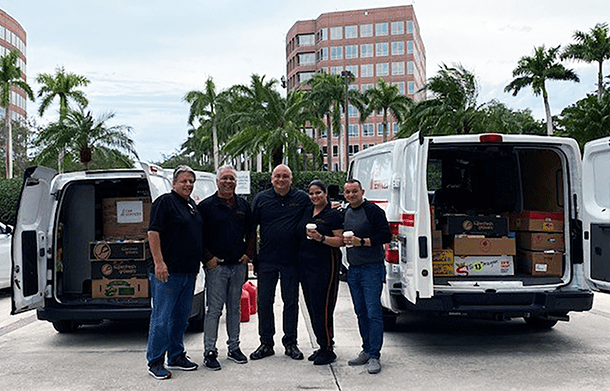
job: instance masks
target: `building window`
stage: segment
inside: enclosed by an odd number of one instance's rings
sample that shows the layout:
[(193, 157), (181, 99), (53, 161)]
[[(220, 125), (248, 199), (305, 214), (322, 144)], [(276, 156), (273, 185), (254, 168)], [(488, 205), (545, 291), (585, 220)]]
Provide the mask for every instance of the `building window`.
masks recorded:
[(414, 26), (413, 21), (409, 20), (408, 22), (407, 20), (407, 34), (413, 34), (414, 30)]
[(373, 35), (373, 25), (371, 24), (362, 24), (364, 25), (360, 25), (360, 37), (364, 38), (365, 37), (372, 37)]
[(377, 134), (378, 136), (382, 136), (383, 135), (384, 125), (383, 123), (378, 123), (377, 126)]
[(328, 60), (328, 48), (324, 48), (323, 46), (318, 52), (318, 61), (324, 61)]
[(407, 70), (409, 75), (415, 74), (414, 73), (414, 62), (410, 61), (407, 64)]
[(376, 56), (379, 57), (384, 56), (388, 56), (389, 52), (389, 46), (387, 42), (383, 42), (381, 43), (377, 43), (376, 46)]
[[(374, 85), (371, 83), (361, 84), (361, 92), (363, 93), (370, 89), (374, 88)], [(371, 73), (372, 71), (372, 64), (371, 66)]]
[(343, 66), (333, 66), (335, 67), (330, 67), (330, 72), (328, 73), (335, 75), (340, 75), (343, 70)]
[(404, 34), (404, 22), (402, 21), (398, 21), (396, 22), (392, 22), (391, 25), (391, 34), (394, 35), (400, 35)]
[(387, 36), (388, 34), (388, 23), (386, 22), (382, 22), (384, 23), (379, 23), (375, 24), (375, 30), (376, 36)]
[[(351, 105), (348, 105), (348, 116), (352, 118), (360, 116), (359, 115), (359, 113), (355, 106)], [(350, 126), (352, 126), (351, 124)]]
[(314, 34), (308, 34), (306, 35), (301, 35), (297, 36), (297, 40), (298, 44), (299, 47), (306, 46), (311, 46), (315, 45), (315, 38)]
[[(359, 69), (358, 65), (354, 65), (352, 66), (347, 66), (345, 67), (347, 71), (351, 72), (355, 78), (356, 78), (360, 77), (357, 75), (359, 74), (358, 69)], [(352, 87), (356, 87), (356, 86), (350, 85), (350, 90)]]
[(358, 28), (355, 24), (354, 26), (345, 26), (345, 38), (348, 39), (357, 38), (358, 36)]
[(331, 47), (330, 54), (331, 61), (332, 60), (339, 60), (343, 59), (343, 47), (341, 46), (337, 46), (339, 47)]
[(404, 75), (405, 73), (405, 63), (403, 62), (393, 62), (392, 65), (392, 75)]
[(370, 44), (364, 44), (360, 45), (360, 57), (363, 58), (373, 57), (373, 45), (372, 43)]
[(354, 145), (351, 145), (351, 143), (348, 147), (348, 151), (349, 155), (352, 155), (359, 152), (359, 146), (358, 144)]
[(373, 77), (373, 64), (364, 64), (360, 66), (361, 73), (361, 77)]
[(315, 72), (302, 72), (298, 74), (299, 78), (299, 83), (301, 83), (301, 84), (306, 82), (312, 78), (314, 76)]
[(374, 136), (374, 124), (370, 123), (366, 123), (362, 125), (362, 136)]
[(389, 74), (389, 67), (388, 63), (379, 63), (377, 64), (376, 65), (376, 76), (388, 76)]
[(319, 32), (319, 40), (322, 41), (326, 41), (328, 39), (328, 35), (327, 28), (321, 28)]
[(348, 129), (349, 137), (359, 137), (359, 128), (358, 124), (349, 124)]
[(337, 145), (333, 145), (333, 157), (337, 157), (338, 155), (338, 147)]
[(405, 51), (404, 46), (404, 41), (394, 41), (396, 42), (392, 42), (392, 55), (404, 55)]
[(326, 146), (322, 146), (322, 152), (323, 156), (325, 156), (326, 157), (328, 153), (328, 147)]
[(302, 53), (298, 55), (298, 61), (299, 65), (314, 65), (315, 63), (315, 54), (313, 53)]
[(394, 135), (399, 132), (399, 124), (397, 122), (393, 122), (392, 124), (391, 131), (393, 135)]
[(358, 58), (358, 45), (347, 45), (345, 48), (345, 58), (348, 59)]
[(413, 54), (414, 50), (414, 45), (413, 41), (407, 41), (407, 54)]
[(333, 40), (337, 40), (342, 39), (342, 27), (331, 27), (330, 30), (330, 39)]
[(398, 88), (399, 93), (402, 95), (406, 94), (405, 93), (405, 82), (398, 82), (394, 83)]
[(415, 94), (415, 83), (413, 82), (408, 82), (408, 94), (412, 94), (411, 95)]

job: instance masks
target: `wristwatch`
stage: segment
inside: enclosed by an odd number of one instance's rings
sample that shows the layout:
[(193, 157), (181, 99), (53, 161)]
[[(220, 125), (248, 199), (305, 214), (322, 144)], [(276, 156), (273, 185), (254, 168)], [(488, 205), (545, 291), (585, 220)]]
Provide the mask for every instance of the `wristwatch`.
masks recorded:
[(361, 246), (365, 246), (365, 240), (364, 238), (360, 238), (360, 244)]

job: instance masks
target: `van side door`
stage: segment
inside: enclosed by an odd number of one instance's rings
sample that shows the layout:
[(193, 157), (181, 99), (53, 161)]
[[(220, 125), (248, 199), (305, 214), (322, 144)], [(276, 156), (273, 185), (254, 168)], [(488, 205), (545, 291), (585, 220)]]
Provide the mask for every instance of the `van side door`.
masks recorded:
[(47, 283), (47, 261), (53, 258), (49, 252), (52, 251), (51, 240), (48, 236), (50, 232), (50, 222), (54, 199), (50, 193), (51, 183), (57, 172), (51, 169), (43, 167), (27, 168), (24, 174), (24, 181), (19, 200), (16, 222), (13, 238), (12, 249), (12, 280), (12, 306), (11, 315), (42, 307), (44, 303), (44, 294)]
[(402, 243), (400, 260), (401, 282), (403, 296), (415, 304), (418, 298), (430, 298), (433, 294), (433, 277), (431, 244), (431, 220), (430, 205), (427, 193), (427, 151), (429, 140), (421, 137), (418, 132), (408, 139), (404, 149), (401, 153), (404, 157), (403, 172), (403, 180), (401, 184), (401, 222), (399, 226), (399, 236)]
[(610, 293), (610, 164), (610, 138), (605, 138), (592, 141), (585, 145), (583, 160), (582, 178), (583, 198), (583, 212), (582, 216), (583, 224), (583, 253), (586, 277), (592, 288), (596, 290), (602, 290)]

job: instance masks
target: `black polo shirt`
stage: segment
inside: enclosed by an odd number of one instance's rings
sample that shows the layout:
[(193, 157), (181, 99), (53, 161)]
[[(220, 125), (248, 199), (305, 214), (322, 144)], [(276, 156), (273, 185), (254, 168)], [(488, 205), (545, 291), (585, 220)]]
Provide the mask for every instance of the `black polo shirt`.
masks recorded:
[(254, 233), (252, 221), (252, 214), (248, 202), (241, 197), (235, 196), (230, 200), (224, 200), (218, 196), (218, 192), (198, 203), (198, 209), (202, 216), (204, 223), (204, 233), (203, 238), (206, 251), (206, 261), (215, 256), (224, 260), (224, 264), (237, 264), (242, 255), (246, 254), (251, 259), (254, 255)]
[(148, 230), (159, 232), (160, 238), (162, 255), (170, 273), (198, 273), (202, 262), (204, 249), (202, 241), (203, 229), (203, 221), (194, 201), (190, 198), (187, 200), (172, 190), (171, 192), (160, 196), (152, 203), (150, 221)]
[(273, 188), (257, 193), (252, 205), (254, 225), (260, 225), (260, 247), (258, 257), (259, 262), (280, 263), (296, 263), (299, 242), (297, 238), (296, 229), (305, 209), (310, 203), (309, 197), (303, 190), (291, 189), (284, 197), (277, 194)]
[(333, 230), (343, 229), (343, 216), (336, 210), (331, 208), (329, 203), (319, 214), (312, 216), (314, 206), (310, 205), (305, 211), (299, 223), (297, 228), (300, 241), (299, 252), (299, 263), (313, 265), (323, 265), (329, 263), (333, 247), (315, 240), (307, 239), (306, 230), (307, 223), (316, 223), (316, 229), (319, 233), (328, 237), (333, 237)]

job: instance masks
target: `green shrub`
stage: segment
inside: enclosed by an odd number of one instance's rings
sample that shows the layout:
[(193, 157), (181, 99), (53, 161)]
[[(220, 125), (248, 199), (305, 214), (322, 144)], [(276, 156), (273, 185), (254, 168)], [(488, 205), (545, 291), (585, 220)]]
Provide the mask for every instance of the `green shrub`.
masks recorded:
[(15, 225), (15, 221), (17, 204), (23, 180), (22, 178), (13, 178), (11, 179), (0, 179), (0, 221), (6, 224)]

